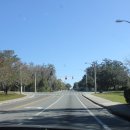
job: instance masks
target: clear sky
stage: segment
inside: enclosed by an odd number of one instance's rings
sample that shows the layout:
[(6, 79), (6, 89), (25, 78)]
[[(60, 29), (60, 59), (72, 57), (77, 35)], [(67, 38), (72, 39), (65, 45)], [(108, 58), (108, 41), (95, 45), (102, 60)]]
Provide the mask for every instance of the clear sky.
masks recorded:
[[(89, 65), (85, 65), (85, 61), (89, 63), (96, 60), (96, 61), (101, 62), (102, 59), (106, 58), (123, 61), (123, 63), (126, 58), (130, 59), (130, 24), (126, 23), (115, 23), (115, 19), (123, 19), (130, 20), (130, 0), (0, 0), (0, 50), (11, 49), (15, 51), (22, 61), (28, 63), (33, 62), (36, 64), (46, 64), (50, 63), (55, 65), (58, 78), (64, 79), (65, 75), (69, 79), (65, 81), (72, 84), (76, 81), (79, 81), (85, 73), (84, 70)], [(72, 81), (71, 76), (75, 77)]]

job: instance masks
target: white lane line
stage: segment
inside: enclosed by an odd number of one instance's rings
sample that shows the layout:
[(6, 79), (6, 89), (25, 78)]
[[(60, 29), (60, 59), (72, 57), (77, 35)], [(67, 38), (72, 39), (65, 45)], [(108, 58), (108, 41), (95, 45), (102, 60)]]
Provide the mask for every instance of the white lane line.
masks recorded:
[(31, 107), (23, 107), (26, 109), (43, 109), (43, 107), (35, 107), (31, 106), (33, 107), (29, 106)]
[(34, 118), (31, 117), (27, 119), (29, 119), (30, 120)]
[(106, 130), (111, 130), (111, 128), (110, 128), (105, 124), (97, 117), (95, 116), (97, 115), (93, 115), (95, 114), (91, 112), (85, 104), (84, 106), (84, 104), (79, 98), (77, 95), (75, 95), (78, 100), (81, 104), (88, 112), (101, 126)]
[(47, 109), (51, 107), (56, 104), (60, 99), (61, 101), (61, 98), (65, 95), (61, 96), (62, 97), (58, 98), (58, 100), (57, 100), (53, 103), (44, 109), (40, 112), (36, 113), (35, 116), (38, 116), (39, 115)]
[(20, 123), (17, 125), (22, 125), (24, 123)]
[(29, 97), (30, 98), (32, 98), (36, 95), (34, 94)]

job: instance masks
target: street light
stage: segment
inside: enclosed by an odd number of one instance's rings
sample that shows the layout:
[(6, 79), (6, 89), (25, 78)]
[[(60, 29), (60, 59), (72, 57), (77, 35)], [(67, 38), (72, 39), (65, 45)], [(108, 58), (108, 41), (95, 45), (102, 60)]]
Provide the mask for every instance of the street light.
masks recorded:
[(121, 20), (119, 19), (114, 22), (120, 23), (121, 22), (125, 22), (130, 23), (130, 21), (125, 20)]
[(96, 62), (94, 62), (94, 75), (95, 87), (95, 94), (97, 91), (97, 75), (96, 72), (97, 74), (96, 69)]
[(36, 71), (34, 77), (35, 75), (35, 94), (37, 91), (37, 78)]
[[(97, 91), (97, 76), (96, 72), (97, 74), (96, 69), (96, 62), (92, 62), (94, 63), (92, 64), (94, 68), (94, 88), (95, 94)], [(87, 85), (87, 68), (86, 70), (86, 87)], [(84, 63), (87, 64), (88, 64), (88, 63)], [(91, 63), (89, 63), (89, 64), (90, 64)]]
[(86, 73), (86, 88), (87, 86), (87, 67), (85, 71)]

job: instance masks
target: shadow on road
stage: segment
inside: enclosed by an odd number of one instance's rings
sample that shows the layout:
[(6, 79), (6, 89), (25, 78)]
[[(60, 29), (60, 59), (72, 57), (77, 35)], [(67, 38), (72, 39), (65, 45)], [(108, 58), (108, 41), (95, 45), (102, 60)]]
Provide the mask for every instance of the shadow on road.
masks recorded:
[[(0, 123), (0, 125), (10, 125), (14, 124), (23, 123), (23, 125), (38, 125), (55, 126), (60, 126), (64, 127), (66, 126), (72, 128), (86, 129), (99, 130), (104, 129), (88, 112), (86, 109), (77, 108), (73, 109), (68, 108), (66, 109), (48, 109), (43, 112), (38, 116), (34, 116), (34, 113), (40, 112), (36, 109), (30, 110), (22, 110), (4, 111), (0, 111), (0, 114), (16, 114), (19, 116), (16, 116), (15, 119), (11, 118), (13, 119), (2, 121)], [(108, 126), (113, 128), (116, 129), (129, 130), (130, 128), (130, 124), (129, 122), (125, 122), (123, 123), (119, 120), (112, 119), (112, 117), (110, 116), (106, 116), (103, 114), (98, 114), (99, 112), (106, 111), (102, 108), (89, 108), (90, 111), (97, 113), (97, 117), (107, 124)], [(26, 119), (30, 117), (27, 116), (21, 117), (24, 112), (24, 116), (25, 115), (31, 112), (32, 113), (32, 119)], [(43, 110), (39, 110), (41, 111)]]
[(112, 105), (107, 107), (108, 109), (109, 111), (110, 109), (110, 112), (119, 116), (122, 118), (127, 119), (129, 122), (130, 120), (130, 105), (126, 104), (120, 104), (116, 105)]

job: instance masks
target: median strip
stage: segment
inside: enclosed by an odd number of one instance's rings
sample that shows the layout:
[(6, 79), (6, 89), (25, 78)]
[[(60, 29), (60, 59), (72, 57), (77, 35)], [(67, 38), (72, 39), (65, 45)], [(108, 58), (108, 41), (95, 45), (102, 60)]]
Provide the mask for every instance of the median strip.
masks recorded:
[(9, 92), (6, 96), (3, 92), (0, 92), (0, 103), (4, 101), (8, 101), (14, 99), (18, 99), (23, 97), (26, 96), (26, 95), (14, 93), (13, 92)]
[[(50, 97), (51, 96), (46, 96), (48, 97), (45, 97), (39, 100), (33, 101), (29, 103), (18, 106), (12, 108), (11, 110), (14, 109), (22, 108), (23, 107), (34, 104), (41, 101), (46, 99)], [(9, 110), (10, 110), (10, 109), (9, 108)]]

